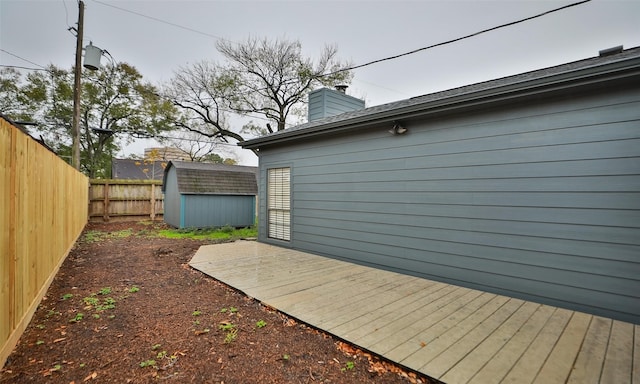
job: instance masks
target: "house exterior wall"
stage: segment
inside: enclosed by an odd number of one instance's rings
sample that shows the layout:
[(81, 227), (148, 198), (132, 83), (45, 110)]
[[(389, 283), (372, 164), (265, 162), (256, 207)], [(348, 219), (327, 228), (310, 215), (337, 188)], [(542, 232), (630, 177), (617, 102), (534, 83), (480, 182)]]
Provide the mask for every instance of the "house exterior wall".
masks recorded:
[(385, 126), (370, 126), (352, 134), (260, 148), (259, 203), (259, 240), (284, 245), (266, 237), (266, 170), (272, 167), (291, 166), (292, 187), (292, 220), (291, 241), (285, 244), (292, 248), (474, 288), (640, 323), (640, 89), (632, 86), (586, 91), (563, 96), (534, 98), (509, 105), (420, 120), (402, 120), (409, 133), (392, 137)]
[(166, 223), (174, 227), (180, 227), (181, 222), (180, 217), (180, 212), (181, 198), (178, 190), (176, 169), (172, 167), (167, 172), (166, 181), (164, 187), (164, 209), (163, 218)]
[(237, 227), (247, 227), (255, 224), (255, 196), (231, 195), (188, 195), (183, 195), (184, 199), (183, 214), (183, 222), (180, 228), (192, 228), (221, 227), (227, 225)]

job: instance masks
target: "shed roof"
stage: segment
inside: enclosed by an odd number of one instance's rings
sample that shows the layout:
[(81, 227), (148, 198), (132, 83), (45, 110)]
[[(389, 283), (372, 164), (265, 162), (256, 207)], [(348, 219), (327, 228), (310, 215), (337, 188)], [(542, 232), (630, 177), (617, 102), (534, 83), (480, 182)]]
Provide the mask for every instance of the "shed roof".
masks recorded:
[(608, 54), (547, 68), (433, 93), (320, 119), (253, 139), (237, 143), (244, 148), (254, 149), (273, 144), (278, 144), (316, 136), (361, 128), (374, 122), (384, 123), (403, 118), (424, 116), (443, 111), (450, 111), (497, 101), (504, 101), (525, 95), (530, 96), (553, 90), (565, 89), (573, 85), (594, 84), (605, 79), (628, 76), (637, 76), (640, 66), (640, 47), (635, 47), (613, 54)]
[(174, 161), (170, 161), (167, 166), (164, 173), (162, 190), (165, 191), (168, 171), (172, 168), (176, 170), (178, 190), (179, 194), (215, 194), (238, 195), (257, 195), (257, 167), (242, 166), (221, 164)]

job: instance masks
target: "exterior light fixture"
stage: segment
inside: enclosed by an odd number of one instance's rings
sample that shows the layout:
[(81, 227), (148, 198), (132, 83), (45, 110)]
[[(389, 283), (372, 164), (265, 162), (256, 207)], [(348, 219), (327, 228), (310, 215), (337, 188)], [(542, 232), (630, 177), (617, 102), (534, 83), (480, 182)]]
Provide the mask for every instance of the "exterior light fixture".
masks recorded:
[(402, 126), (397, 122), (394, 121), (394, 124), (392, 128), (388, 132), (394, 135), (398, 135), (405, 134), (408, 130)]

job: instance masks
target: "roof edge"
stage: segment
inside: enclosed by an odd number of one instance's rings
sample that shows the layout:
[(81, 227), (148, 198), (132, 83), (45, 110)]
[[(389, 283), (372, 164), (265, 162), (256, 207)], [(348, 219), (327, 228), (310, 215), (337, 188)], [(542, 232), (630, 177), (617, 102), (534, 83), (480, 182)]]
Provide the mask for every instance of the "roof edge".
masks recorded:
[[(294, 140), (300, 137), (310, 137), (356, 129), (368, 124), (391, 121), (402, 118), (425, 116), (434, 113), (465, 108), (493, 102), (506, 102), (515, 98), (576, 87), (614, 79), (640, 75), (640, 56), (633, 56), (603, 63), (599, 63), (585, 67), (534, 78), (463, 93), (402, 107), (392, 108), (375, 113), (343, 119), (298, 130), (284, 131), (280, 134), (261, 137), (238, 143), (242, 147), (248, 149), (254, 149), (269, 145), (278, 144)], [(415, 100), (427, 95), (422, 95), (407, 100)], [(401, 103), (402, 101), (389, 104)]]

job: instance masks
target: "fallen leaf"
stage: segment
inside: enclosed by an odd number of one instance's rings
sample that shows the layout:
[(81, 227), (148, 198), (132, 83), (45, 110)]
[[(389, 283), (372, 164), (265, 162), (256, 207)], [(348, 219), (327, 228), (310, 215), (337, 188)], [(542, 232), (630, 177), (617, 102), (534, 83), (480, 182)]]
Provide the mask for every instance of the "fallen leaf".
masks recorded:
[(421, 340), (420, 345), (423, 349), (426, 345), (426, 343), (422, 341)]
[(97, 376), (97, 372), (94, 372), (88, 376), (84, 378), (83, 382), (87, 382), (86, 381), (95, 379)]
[(62, 337), (64, 338), (59, 338), (54, 340), (53, 343), (56, 343), (66, 340), (66, 337)]

